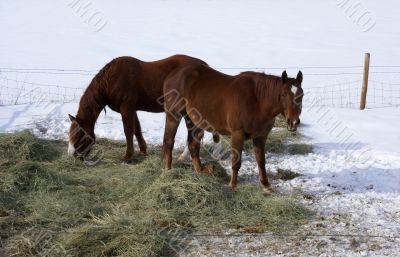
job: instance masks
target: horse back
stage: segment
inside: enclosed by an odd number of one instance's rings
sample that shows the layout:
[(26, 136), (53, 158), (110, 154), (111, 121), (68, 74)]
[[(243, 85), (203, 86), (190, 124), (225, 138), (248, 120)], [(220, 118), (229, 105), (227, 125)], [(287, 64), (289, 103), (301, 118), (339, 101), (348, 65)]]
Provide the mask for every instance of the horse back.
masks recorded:
[(231, 130), (242, 126), (242, 123), (246, 122), (250, 114), (254, 112), (256, 100), (254, 94), (254, 79), (250, 76), (245, 76), (241, 75), (235, 76), (226, 75), (207, 66), (197, 64), (188, 66), (182, 69), (173, 76), (165, 83), (164, 90), (165, 95), (173, 95), (173, 101), (166, 102), (166, 107), (168, 111), (170, 107), (175, 111), (179, 110), (183, 114), (187, 113), (194, 123), (201, 128), (212, 132), (210, 127), (222, 134), (229, 134)]
[(153, 112), (163, 112), (163, 106), (159, 104), (158, 99), (163, 95), (163, 85), (166, 78), (176, 70), (188, 65), (196, 63), (205, 64), (202, 60), (193, 57), (182, 55), (176, 55), (158, 61), (146, 62), (133, 57), (124, 56), (116, 58), (106, 65), (100, 73), (103, 81), (107, 81), (104, 86), (109, 106), (114, 110), (118, 111), (123, 103), (127, 103), (137, 110), (141, 110)]

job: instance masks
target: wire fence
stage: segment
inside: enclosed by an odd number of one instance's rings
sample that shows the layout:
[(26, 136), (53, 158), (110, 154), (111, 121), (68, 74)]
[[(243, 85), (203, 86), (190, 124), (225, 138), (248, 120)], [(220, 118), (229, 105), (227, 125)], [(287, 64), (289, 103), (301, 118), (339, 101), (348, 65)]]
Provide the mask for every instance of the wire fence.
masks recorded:
[[(307, 106), (307, 102), (311, 102), (315, 106), (321, 106), (339, 108), (360, 108), (361, 88), (362, 80), (354, 80), (356, 81), (351, 81), (323, 86), (319, 87), (305, 88), (305, 95), (312, 97), (306, 100), (305, 106)], [(400, 84), (394, 84), (380, 81), (370, 80), (368, 85), (367, 102), (367, 108), (400, 107)]]
[(0, 76), (0, 105), (17, 105), (26, 104), (49, 103), (62, 103), (75, 102), (79, 101), (80, 97), (83, 93), (84, 89), (58, 85), (50, 84), (37, 83), (28, 81), (12, 79), (6, 77)]
[[(89, 79), (97, 73), (97, 70), (70, 69), (50, 69), (32, 68), (28, 69), (12, 68), (0, 68), (0, 105), (13, 105), (42, 103), (46, 102), (51, 103), (59, 103), (78, 102), (84, 91), (84, 85), (80, 88), (62, 84), (55, 84), (41, 83), (30, 80), (15, 78), (15, 74), (29, 76), (27, 75), (38, 74), (42, 76), (56, 76), (57, 81), (68, 81), (69, 78), (57, 79), (61, 75), (69, 75), (85, 77), (85, 80)], [(303, 86), (306, 96), (303, 102), (304, 106), (310, 105), (340, 108), (359, 108), (360, 103), (362, 78), (362, 70), (363, 66), (310, 66), (302, 67), (290, 66), (288, 67), (217, 67), (216, 69), (223, 71), (240, 71), (251, 70), (263, 72), (288, 69), (298, 69), (303, 71), (305, 77), (318, 77), (327, 81), (333, 76), (337, 78), (351, 78), (358, 77), (358, 80), (352, 80), (336, 83), (324, 83), (319, 86)], [(367, 97), (367, 108), (400, 107), (400, 84), (370, 79), (369, 81)], [(391, 65), (393, 66), (376, 65), (371, 67), (370, 74), (391, 75), (396, 75), (400, 74), (400, 66)]]

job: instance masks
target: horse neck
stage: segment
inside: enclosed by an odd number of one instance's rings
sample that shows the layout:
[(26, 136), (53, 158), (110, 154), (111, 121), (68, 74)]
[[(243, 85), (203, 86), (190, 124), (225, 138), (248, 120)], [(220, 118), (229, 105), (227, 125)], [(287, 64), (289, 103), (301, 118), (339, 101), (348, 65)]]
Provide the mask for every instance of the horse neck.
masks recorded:
[(281, 83), (280, 78), (272, 78), (264, 77), (261, 79), (259, 79), (256, 88), (258, 88), (257, 91), (259, 102), (261, 106), (261, 112), (272, 118), (276, 117), (278, 115), (283, 112), (283, 108), (280, 99), (280, 95), (283, 87)]
[(106, 105), (105, 99), (104, 98), (99, 90), (93, 88), (93, 85), (90, 85), (81, 98), (77, 116), (80, 120), (80, 124), (83, 128), (90, 130), (87, 132), (93, 132), (96, 120), (97, 120), (100, 113)]

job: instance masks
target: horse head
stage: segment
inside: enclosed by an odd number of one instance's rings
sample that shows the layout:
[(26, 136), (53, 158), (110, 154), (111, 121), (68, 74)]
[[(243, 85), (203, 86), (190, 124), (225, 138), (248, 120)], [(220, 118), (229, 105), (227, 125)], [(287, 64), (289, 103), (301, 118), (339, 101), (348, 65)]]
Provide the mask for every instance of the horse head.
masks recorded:
[(95, 143), (95, 136), (93, 130), (85, 128), (84, 123), (79, 117), (75, 117), (69, 114), (69, 119), (70, 117), (71, 124), (69, 132), (69, 138), (68, 155), (76, 157), (82, 160), (89, 154), (92, 148)]
[(301, 85), (302, 85), (303, 75), (301, 71), (299, 71), (296, 78), (289, 78), (285, 70), (281, 75), (283, 85), (280, 96), (280, 102), (282, 106), (282, 114), (285, 118), (287, 122), (287, 129), (290, 131), (297, 131), (297, 126), (300, 122), (299, 117), (301, 113), (302, 109), (302, 101), (304, 94)]

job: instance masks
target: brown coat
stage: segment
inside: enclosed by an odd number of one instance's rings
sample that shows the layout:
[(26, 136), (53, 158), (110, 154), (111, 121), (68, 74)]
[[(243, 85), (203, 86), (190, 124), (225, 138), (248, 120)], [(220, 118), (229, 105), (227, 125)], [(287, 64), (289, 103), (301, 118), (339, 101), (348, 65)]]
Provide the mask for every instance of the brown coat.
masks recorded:
[(165, 108), (167, 116), (164, 138), (164, 160), (167, 168), (171, 168), (173, 142), (181, 117), (185, 117), (186, 124), (189, 130), (188, 143), (195, 170), (200, 173), (202, 168), (199, 156), (199, 146), (204, 130), (214, 133), (218, 133), (231, 136), (232, 156), (232, 176), (230, 184), (234, 189), (237, 182), (237, 174), (241, 164), (241, 156), (244, 140), (252, 139), (260, 174), (260, 180), (266, 190), (270, 189), (266, 175), (264, 149), (266, 139), (273, 126), (276, 116), (281, 113), (286, 117), (289, 130), (295, 130), (301, 110), (301, 104), (303, 92), (301, 88), (302, 76), (300, 71), (296, 79), (288, 78), (285, 70), (281, 77), (273, 76), (255, 72), (245, 72), (235, 76), (226, 75), (202, 64), (194, 64), (181, 69), (167, 79), (164, 86)]
[(164, 59), (151, 62), (145, 62), (132, 57), (119, 57), (114, 59), (103, 67), (93, 79), (81, 98), (78, 111), (76, 117), (69, 115), (72, 122), (69, 135), (69, 153), (81, 157), (85, 157), (92, 147), (95, 140), (94, 129), (95, 123), (102, 109), (108, 106), (115, 111), (121, 113), (127, 144), (127, 148), (124, 160), (127, 161), (131, 159), (134, 151), (133, 146), (133, 135), (134, 133), (138, 141), (141, 153), (146, 155), (146, 144), (142, 135), (139, 121), (136, 112), (138, 110), (153, 112), (164, 112), (163, 106), (156, 100), (162, 96), (164, 81), (170, 74), (179, 69), (190, 64), (197, 64), (208, 65), (199, 59), (183, 55), (175, 55)]

